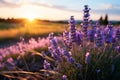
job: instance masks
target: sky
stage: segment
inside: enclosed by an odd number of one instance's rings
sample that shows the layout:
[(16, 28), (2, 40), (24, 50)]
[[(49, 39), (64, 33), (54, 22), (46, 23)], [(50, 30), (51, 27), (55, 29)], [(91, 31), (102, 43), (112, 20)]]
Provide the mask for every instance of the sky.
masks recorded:
[(91, 8), (90, 13), (90, 19), (94, 20), (98, 20), (100, 17), (101, 16), (105, 17), (105, 14), (108, 14), (109, 18), (109, 20), (120, 20), (120, 4), (119, 0), (0, 0), (0, 17), (5, 18), (13, 18), (11, 17), (18, 18), (27, 18), (31, 19), (36, 18), (40, 19), (55, 20), (67, 20), (71, 17), (69, 16), (74, 16), (76, 20), (82, 20), (83, 12), (84, 5), (88, 5)]

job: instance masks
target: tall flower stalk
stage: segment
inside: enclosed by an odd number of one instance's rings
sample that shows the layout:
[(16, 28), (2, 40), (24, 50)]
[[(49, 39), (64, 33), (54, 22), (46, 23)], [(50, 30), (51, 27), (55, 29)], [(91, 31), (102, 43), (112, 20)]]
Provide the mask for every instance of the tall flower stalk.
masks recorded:
[(70, 29), (70, 34), (71, 40), (72, 42), (76, 42), (76, 23), (74, 17), (75, 16), (71, 16), (69, 21)]
[(89, 24), (90, 13), (89, 15), (90, 7), (89, 9), (87, 4), (86, 6), (85, 4), (84, 8), (83, 12), (84, 10), (83, 19), (83, 29), (84, 37), (87, 37), (87, 31)]

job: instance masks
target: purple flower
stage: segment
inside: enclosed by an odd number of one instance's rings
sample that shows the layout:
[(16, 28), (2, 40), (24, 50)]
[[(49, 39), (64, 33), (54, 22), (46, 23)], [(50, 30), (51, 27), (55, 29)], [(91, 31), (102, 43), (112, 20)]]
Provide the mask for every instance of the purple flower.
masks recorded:
[(100, 29), (99, 28), (96, 32), (95, 36), (96, 44), (97, 47), (101, 47), (104, 43), (103, 42), (103, 37), (102, 33)]
[(120, 29), (119, 27), (116, 31), (116, 39), (119, 40), (120, 40)]
[(86, 6), (85, 4), (83, 12), (84, 11), (85, 12), (89, 12), (90, 8), (89, 9), (87, 4)]
[(97, 69), (96, 72), (99, 73), (102, 71), (99, 69)]
[(69, 63), (74, 64), (75, 62), (73, 58), (74, 57), (69, 57), (68, 60)]
[(43, 66), (45, 70), (50, 70), (51, 69), (50, 64), (50, 63), (45, 60), (44, 59), (44, 63)]
[(110, 23), (106, 26), (111, 30), (112, 30), (114, 26), (109, 22)]
[(94, 42), (95, 38), (95, 35), (96, 31), (92, 29), (93, 30), (88, 31), (90, 32), (88, 33), (90, 42)]
[(113, 26), (113, 24), (112, 26), (110, 22), (107, 26), (108, 27), (104, 29), (105, 41), (107, 43), (112, 43), (113, 41), (113, 44), (116, 40), (115, 39), (115, 32)]
[(0, 62), (4, 59), (2, 58), (4, 57), (0, 56)]
[(0, 69), (4, 68), (5, 66), (5, 64), (0, 62)]
[(80, 69), (82, 68), (82, 65), (79, 63), (77, 63), (77, 68)]
[(65, 48), (63, 48), (62, 51), (62, 55), (67, 57), (68, 59), (71, 55), (71, 52), (69, 51)]
[(51, 39), (53, 40), (50, 40), (51, 45), (55, 48), (56, 46), (57, 48), (58, 44), (56, 40), (55, 39)]
[(106, 43), (110, 43), (113, 42), (113, 36), (112, 38), (113, 34), (113, 30), (108, 30), (106, 37), (105, 35), (106, 41)]
[(115, 49), (119, 54), (120, 52), (120, 46), (116, 46)]
[(67, 80), (67, 76), (65, 75), (63, 75), (62, 78), (62, 80)]
[(50, 33), (48, 37), (50, 40), (54, 38), (53, 37), (54, 33)]
[(8, 58), (7, 61), (9, 63), (12, 65), (16, 65), (14, 63), (14, 60), (12, 58)]
[(45, 58), (46, 55), (44, 51), (40, 52), (42, 53), (42, 57)]
[(66, 42), (69, 41), (69, 32), (65, 30), (63, 33), (63, 38)]
[(83, 36), (81, 32), (80, 31), (76, 31), (76, 41), (77, 45), (80, 45), (82, 42), (82, 36)]
[(87, 52), (85, 56), (85, 62), (86, 64), (90, 63), (91, 59), (91, 56), (89, 52)]
[(71, 39), (70, 34), (66, 29), (63, 33), (63, 37), (64, 43), (66, 47), (71, 48), (72, 47), (71, 43), (72, 45), (72, 41), (69, 39)]
[(62, 57), (61, 56), (56, 54), (57, 53), (53, 53), (51, 56), (57, 61), (62, 61)]
[(72, 55), (70, 51), (68, 52), (69, 51), (65, 51), (64, 55), (65, 53), (65, 56), (70, 57)]

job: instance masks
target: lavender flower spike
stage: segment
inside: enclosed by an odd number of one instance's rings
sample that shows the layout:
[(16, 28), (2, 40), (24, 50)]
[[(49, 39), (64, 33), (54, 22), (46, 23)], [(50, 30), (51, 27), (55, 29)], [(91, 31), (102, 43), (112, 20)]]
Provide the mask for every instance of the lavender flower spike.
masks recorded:
[(89, 9), (87, 4), (86, 6), (85, 4), (84, 8), (83, 12), (84, 10), (83, 19), (83, 32), (85, 37), (87, 37), (87, 29), (89, 25), (89, 21), (90, 13), (89, 15), (90, 7)]
[(76, 32), (75, 21), (74, 16), (71, 16), (69, 22), (70, 28), (71, 40), (73, 42), (77, 41), (76, 40)]
[(72, 44), (71, 46), (72, 43), (70, 39), (70, 35), (68, 31), (66, 29), (63, 33), (63, 38), (65, 45), (69, 48), (71, 48)]

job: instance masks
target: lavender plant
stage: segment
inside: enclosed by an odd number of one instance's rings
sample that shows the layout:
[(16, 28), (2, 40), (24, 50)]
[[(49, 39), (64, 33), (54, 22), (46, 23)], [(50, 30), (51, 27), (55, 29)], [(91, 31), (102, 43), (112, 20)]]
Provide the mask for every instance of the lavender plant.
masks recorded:
[[(34, 39), (35, 38), (30, 39), (28, 43), (26, 43), (23, 41), (13, 46), (11, 46), (5, 49), (0, 49), (0, 68), (4, 68), (4, 66), (8, 66), (8, 71), (13, 69), (13, 71), (17, 70), (17, 76), (16, 76), (15, 72), (1, 72), (1, 75), (12, 77), (13, 79), (20, 79), (22, 80), (23, 78), (35, 80), (119, 80), (120, 68), (120, 54), (119, 56), (120, 50), (120, 28), (115, 29), (113, 25), (112, 24), (104, 25), (106, 26), (102, 26), (99, 24), (99, 20), (96, 24), (90, 23), (89, 24), (89, 20), (90, 14), (89, 15), (90, 8), (88, 8), (88, 4), (84, 6), (83, 22), (82, 29), (77, 29), (75, 19), (72, 15), (69, 21), (68, 22), (70, 29), (71, 30), (66, 30), (63, 32), (63, 36), (60, 37), (54, 36), (54, 33), (50, 33), (48, 37), (49, 38), (43, 39), (39, 38), (38, 40)], [(46, 47), (48, 44), (47, 48), (48, 47), (47, 51), (42, 51), (41, 53), (38, 51), (33, 49), (37, 48)], [(19, 53), (22, 52), (22, 55), (17, 55), (17, 58), (6, 56), (10, 53), (14, 53), (13, 56), (16, 53)], [(25, 75), (30, 77), (24, 77), (24, 75), (23, 74), (27, 74)], [(14, 77), (18, 77), (19, 78), (13, 78)], [(4, 53), (6, 54), (1, 54)]]
[[(117, 40), (119, 36), (119, 31), (114, 29), (113, 30), (113, 25), (109, 24), (105, 27), (103, 27), (99, 24), (99, 20), (96, 24), (89, 24), (89, 19), (90, 15), (89, 13), (90, 7), (89, 9), (87, 5), (85, 5), (83, 23), (82, 28), (83, 26), (83, 31), (79, 30), (75, 27), (75, 20), (73, 16), (71, 16), (69, 21), (70, 29), (71, 30), (65, 30), (63, 33), (63, 38), (61, 41), (62, 42), (60, 43), (55, 43), (57, 44), (56, 48), (52, 47), (49, 50), (52, 56), (55, 60), (55, 63), (57, 63), (56, 67), (58, 72), (62, 74), (61, 75), (62, 80), (66, 80), (66, 78), (68, 78), (68, 80), (79, 80), (77, 79), (84, 80), (103, 80), (110, 79), (112, 76), (112, 79), (116, 79), (116, 77), (112, 74), (117, 74), (117, 72), (115, 72), (115, 68), (117, 64), (115, 60), (119, 58), (112, 58), (119, 55), (118, 54), (119, 47), (113, 47), (113, 45), (109, 45), (108, 43), (112, 43), (115, 38)], [(69, 46), (68, 43), (74, 44), (74, 45), (72, 45), (71, 44), (72, 48), (69, 48), (70, 44)], [(50, 46), (55, 45), (53, 42), (52, 43)], [(91, 30), (87, 28), (91, 26)], [(92, 45), (90, 44), (85, 44), (87, 43), (93, 43)], [(49, 40), (54, 39), (54, 37), (53, 37)], [(84, 45), (83, 44), (86, 46), (81, 46), (79, 45)], [(59, 49), (57, 52), (56, 50), (59, 48)], [(61, 42), (59, 41), (57, 41), (55, 42)], [(63, 44), (62, 45), (62, 46), (59, 45)], [(86, 40), (85, 38), (86, 36)], [(75, 44), (73, 43), (77, 43)], [(58, 53), (59, 51), (59, 55)], [(53, 64), (52, 62), (51, 64)], [(88, 39), (90, 40), (87, 40)], [(97, 46), (94, 46), (95, 45)], [(75, 54), (77, 55), (74, 55)], [(54, 55), (56, 56), (53, 56)], [(67, 74), (67, 77), (66, 76)]]

